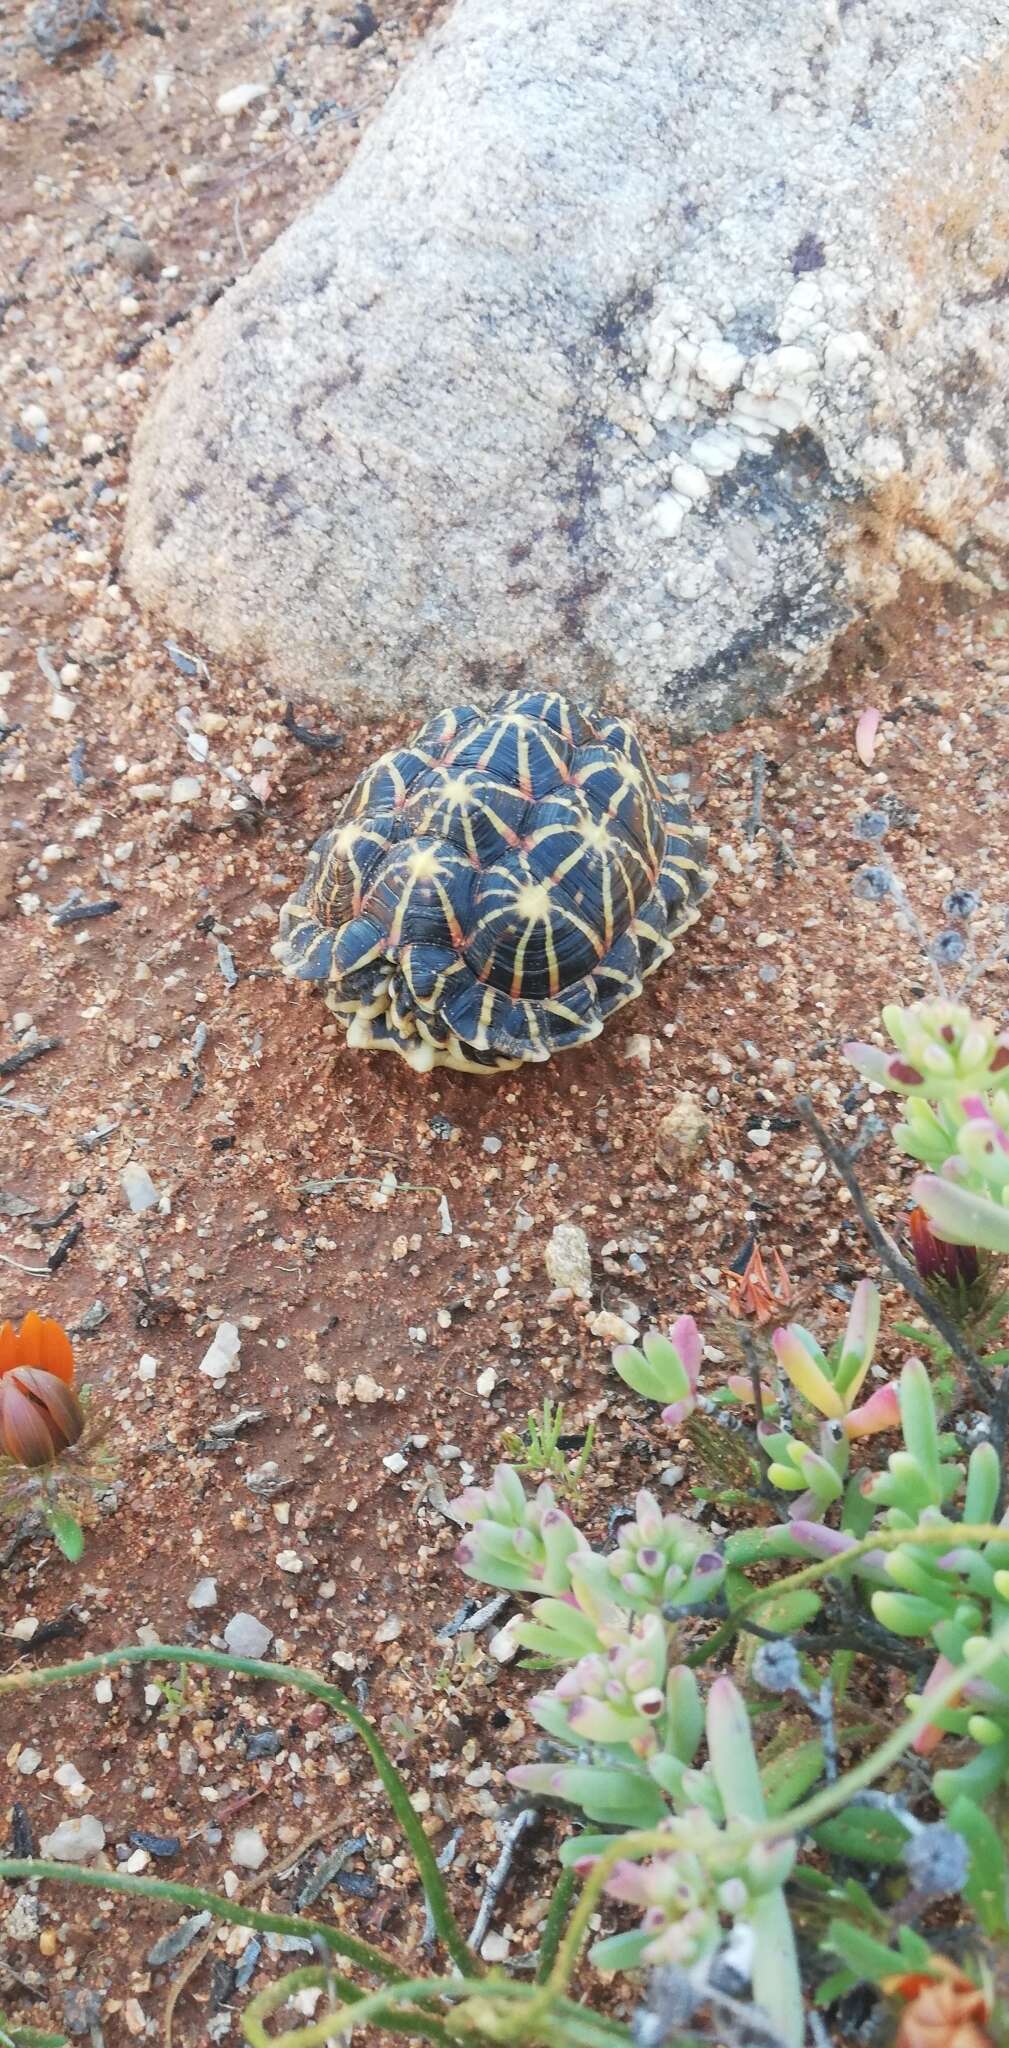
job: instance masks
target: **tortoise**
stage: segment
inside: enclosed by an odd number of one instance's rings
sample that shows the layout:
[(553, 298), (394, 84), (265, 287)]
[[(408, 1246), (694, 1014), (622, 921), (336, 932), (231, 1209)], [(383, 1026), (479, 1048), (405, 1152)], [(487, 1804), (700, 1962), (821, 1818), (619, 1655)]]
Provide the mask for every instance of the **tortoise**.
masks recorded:
[(651, 769), (630, 723), (578, 708), (557, 693), (529, 689), (506, 693), (486, 712), (470, 707), (447, 709), (432, 717), (406, 746), (386, 753), (355, 782), (334, 825), (312, 849), (305, 880), (282, 910), (276, 953), (288, 978), (317, 985), (355, 1048), (395, 1050), (418, 1072), (444, 1066), (471, 1072), (512, 1069), (595, 1038), (611, 1014), (633, 999), (695, 918), (711, 879), (703, 864), (708, 834), (691, 820), (689, 804)]

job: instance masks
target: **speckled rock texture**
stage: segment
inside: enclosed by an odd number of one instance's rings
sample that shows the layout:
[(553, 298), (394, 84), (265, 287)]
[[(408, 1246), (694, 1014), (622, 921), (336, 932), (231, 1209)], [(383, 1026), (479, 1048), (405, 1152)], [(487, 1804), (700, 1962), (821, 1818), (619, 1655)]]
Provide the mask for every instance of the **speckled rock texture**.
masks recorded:
[(461, 0), (399, 82), (336, 188), (294, 224), (216, 307), (174, 367), (138, 438), (131, 480), (125, 567), (139, 596), (222, 655), (264, 659), (282, 687), (326, 690), (349, 714), (490, 693), (523, 676), (623, 699), (684, 733), (722, 724), (821, 672), (839, 631), (897, 595), (904, 574), (1005, 589), (1009, 554), (1009, 15), (1000, 0), (665, 0)]

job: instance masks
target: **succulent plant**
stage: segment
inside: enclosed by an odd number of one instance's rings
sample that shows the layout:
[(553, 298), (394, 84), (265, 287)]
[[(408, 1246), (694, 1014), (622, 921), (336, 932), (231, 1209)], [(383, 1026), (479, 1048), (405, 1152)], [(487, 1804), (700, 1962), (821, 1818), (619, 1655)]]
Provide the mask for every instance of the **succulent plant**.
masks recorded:
[(990, 1087), (998, 1074), (1009, 1068), (1009, 1036), (989, 1020), (976, 1018), (968, 1006), (942, 998), (903, 1007), (893, 1004), (884, 1007), (881, 1018), (895, 1049), (892, 1053), (861, 1042), (850, 1042), (843, 1047), (845, 1055), (865, 1078), (902, 1094), (946, 1101)]
[(849, 1414), (872, 1363), (880, 1325), (880, 1291), (870, 1279), (863, 1279), (855, 1289), (845, 1332), (827, 1356), (809, 1331), (794, 1323), (775, 1331), (772, 1341), (777, 1360), (791, 1382), (816, 1411), (827, 1419), (841, 1419)]
[(584, 1538), (558, 1504), (551, 1486), (542, 1484), (531, 1501), (527, 1498), (520, 1478), (510, 1465), (497, 1466), (490, 1488), (469, 1487), (451, 1505), (455, 1520), (472, 1525), (456, 1552), (458, 1565), (471, 1577), (506, 1590), (563, 1593), (571, 1587), (570, 1562), (574, 1554), (588, 1549)]
[(621, 1525), (616, 1549), (599, 1556), (595, 1554), (581, 1567), (585, 1575), (591, 1570), (598, 1588), (601, 1582), (617, 1605), (638, 1613), (696, 1606), (714, 1597), (723, 1583), (726, 1566), (703, 1529), (678, 1514), (664, 1514), (656, 1498), (644, 1489), (637, 1494), (635, 1518)]
[(881, 1014), (896, 1050), (892, 1052), (858, 1042), (845, 1046), (846, 1055), (863, 1075), (906, 1098), (906, 1119), (895, 1127), (894, 1137), (901, 1149), (928, 1169), (914, 1181), (913, 1194), (941, 1244), (1009, 1254), (1009, 1051), (1009, 1034), (989, 1019), (978, 1019), (965, 1005), (938, 999), (904, 1008), (891, 1004)]
[(641, 1908), (643, 1918), (637, 1932), (609, 1937), (595, 1945), (592, 1959), (608, 1969), (672, 1963), (695, 1971), (709, 1962), (724, 1940), (723, 1920), (749, 1924), (754, 1935), (752, 1979), (755, 2002), (769, 2018), (785, 2048), (801, 2048), (806, 2026), (792, 1925), (782, 1889), (795, 1862), (796, 1842), (785, 1834), (773, 1842), (752, 1841), (752, 1825), (767, 1818), (747, 1706), (731, 1680), (721, 1676), (711, 1685), (706, 1712), (708, 1800), (702, 1805), (689, 1803), (700, 1774), (687, 1774), (675, 1799), (676, 1815), (665, 1823), (670, 1849), (643, 1862), (619, 1861), (605, 1887), (612, 1898)]
[(697, 1386), (703, 1346), (697, 1326), (692, 1316), (684, 1315), (677, 1320), (667, 1337), (655, 1330), (645, 1335), (640, 1346), (620, 1345), (613, 1352), (613, 1364), (620, 1377), (635, 1391), (663, 1406), (662, 1420), (670, 1427), (678, 1426), (689, 1416), (696, 1404)]

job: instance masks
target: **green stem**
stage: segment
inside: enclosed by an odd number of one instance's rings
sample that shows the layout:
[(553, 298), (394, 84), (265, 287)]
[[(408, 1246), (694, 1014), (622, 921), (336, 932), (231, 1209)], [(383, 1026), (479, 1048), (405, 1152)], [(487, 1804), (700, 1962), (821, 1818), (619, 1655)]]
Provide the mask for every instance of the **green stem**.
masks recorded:
[(809, 1565), (752, 1591), (736, 1605), (716, 1633), (682, 1660), (693, 1669), (702, 1666), (721, 1650), (738, 1633), (743, 1617), (770, 1597), (800, 1589), (836, 1572), (847, 1569), (871, 1551), (895, 1549), (905, 1544), (948, 1547), (954, 1544), (978, 1544), (1006, 1540), (1006, 1527), (992, 1524), (972, 1525), (948, 1523), (942, 1526), (926, 1527), (918, 1526), (911, 1530), (884, 1530), (868, 1535), (842, 1552), (812, 1561)]
[(18, 2026), (8, 2029), (5, 2022), (0, 2019), (0, 2048), (71, 2048), (66, 2035), (59, 2033), (44, 2032), (31, 2027)]
[(122, 1664), (175, 1663), (219, 1670), (294, 1688), (319, 1699), (352, 1725), (367, 1749), (394, 1814), (409, 1844), (437, 1934), (458, 1970), (480, 1974), (483, 1967), (470, 1950), (454, 1918), (433, 1849), (414, 1810), (404, 1782), (366, 1716), (340, 1689), (311, 1672), (214, 1651), (180, 1646), (160, 1645), (152, 1647), (131, 1646), (42, 1670), (20, 1670), (0, 1677), (0, 1693), (39, 1689), (48, 1684), (85, 1678)]
[(52, 1880), (184, 1907), (193, 1912), (208, 1912), (218, 1920), (276, 1934), (321, 1940), (339, 1956), (385, 1981), (395, 1982), (400, 1974), (395, 1962), (370, 1945), (328, 1924), (297, 1916), (261, 1911), (242, 1901), (234, 1900), (181, 1883), (36, 1859), (0, 1859), (0, 1880)]
[(536, 1979), (537, 1984), (544, 1984), (551, 1974), (564, 1927), (568, 1918), (577, 1883), (576, 1873), (568, 1867), (562, 1871), (552, 1895), (541, 1942)]
[[(251, 2048), (323, 2048), (325, 2044), (343, 2035), (351, 2025), (356, 2029), (369, 2024), (391, 2025), (389, 2012), (406, 2005), (421, 2005), (445, 1999), (457, 1999), (490, 1991), (486, 1980), (457, 1978), (441, 1981), (428, 1978), (401, 1981), (354, 2003), (352, 2011), (344, 2014), (330, 2007), (322, 2019), (279, 2037), (266, 2034), (264, 2022), (291, 1994), (292, 1976), (268, 1986), (251, 2001), (243, 2016), (243, 2031)], [(319, 1980), (313, 1970), (310, 1974), (312, 1985)]]
[[(364, 1994), (356, 1987), (347, 1985), (324, 1966), (310, 1965), (289, 1973), (275, 1982), (253, 2000), (242, 2017), (243, 2032), (254, 2048), (289, 2048), (304, 2030), (273, 2037), (265, 2033), (261, 2021), (302, 1989), (321, 1988), (355, 2006), (362, 2001)], [(441, 2022), (431, 2016), (419, 2013), (388, 2014), (384, 2024), (388, 2031), (421, 2036), (438, 2044), (440, 2048), (451, 2048), (453, 2037)], [(353, 2025), (353, 2015), (347, 2022)]]
[[(494, 1975), (476, 1979), (416, 1980), (385, 1988), (354, 2004), (352, 2013), (331, 2010), (310, 2026), (277, 2036), (267, 2034), (263, 2023), (300, 1983), (318, 1984), (323, 1973), (310, 1967), (264, 1989), (251, 2003), (242, 2019), (249, 2048), (320, 2048), (348, 2030), (370, 2025), (388, 2030), (424, 2032), (428, 2017), (415, 2010), (397, 2016), (396, 2009), (406, 2003), (416, 2007), (434, 2001), (479, 2000), (480, 2014), (463, 2014), (456, 2029), (451, 2015), (442, 2015), (438, 2022), (450, 2040), (471, 2039), (482, 2032), (491, 2040), (526, 2043), (543, 2037), (539, 2024), (543, 1998), (532, 1986)], [(550, 2040), (562, 2048), (632, 2048), (633, 2032), (626, 2025), (561, 1997), (548, 2002)]]

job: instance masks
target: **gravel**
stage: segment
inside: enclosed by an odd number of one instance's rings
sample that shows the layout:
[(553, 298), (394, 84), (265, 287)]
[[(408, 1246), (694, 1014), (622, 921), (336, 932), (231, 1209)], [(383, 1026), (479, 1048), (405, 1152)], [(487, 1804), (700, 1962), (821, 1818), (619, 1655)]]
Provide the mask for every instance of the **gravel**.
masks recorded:
[(51, 1833), (40, 1838), (39, 1848), (41, 1858), (73, 1864), (85, 1864), (91, 1862), (105, 1848), (106, 1830), (95, 1815), (85, 1814), (60, 1821)]
[(272, 1641), (272, 1631), (248, 1612), (240, 1611), (234, 1615), (225, 1628), (223, 1633), (226, 1646), (233, 1655), (251, 1658), (263, 1658)]

